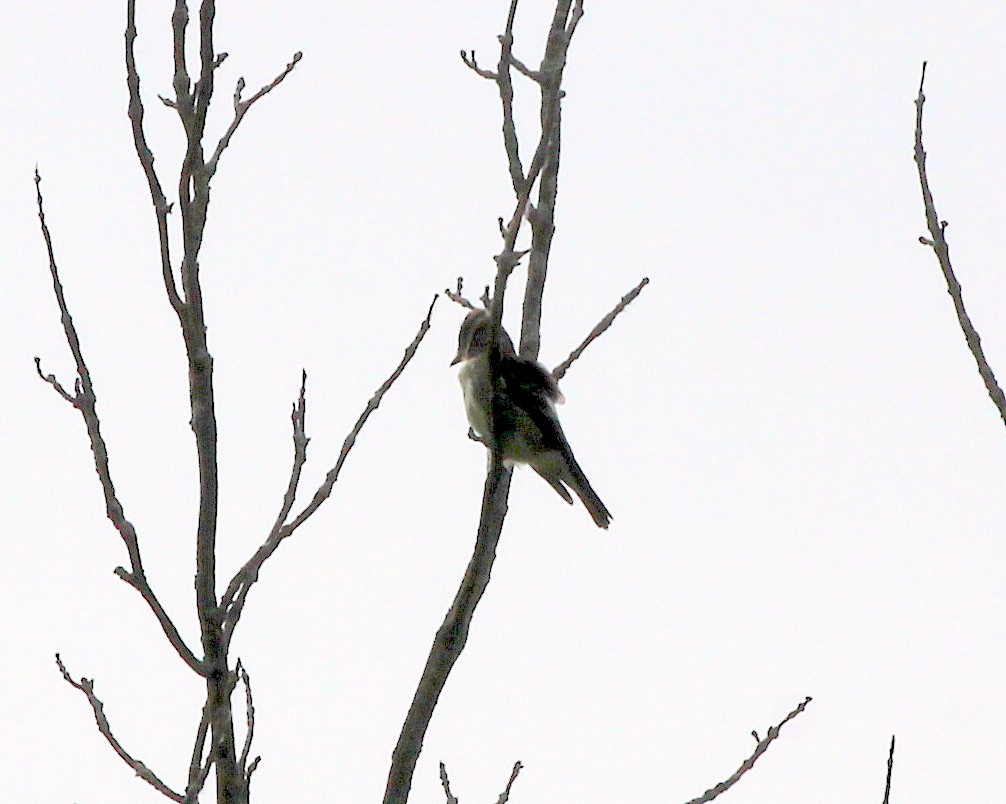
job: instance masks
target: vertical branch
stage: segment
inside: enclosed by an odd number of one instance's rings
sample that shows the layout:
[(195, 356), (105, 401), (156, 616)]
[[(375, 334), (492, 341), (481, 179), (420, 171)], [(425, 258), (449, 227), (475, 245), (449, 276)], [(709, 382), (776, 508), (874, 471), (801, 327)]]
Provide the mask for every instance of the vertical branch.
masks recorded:
[[(169, 301), (178, 316), (182, 316), (182, 304), (177, 292), (171, 262), (167, 219), (170, 209), (154, 167), (154, 157), (147, 143), (143, 126), (144, 110), (140, 93), (140, 81), (135, 61), (135, 41), (137, 34), (135, 23), (135, 0), (127, 0), (127, 25), (125, 35), (125, 55), (129, 101), (128, 109), (135, 149), (147, 179), (157, 222), (161, 261), (162, 275)], [(177, 96), (181, 99), (187, 91), (188, 79), (184, 72), (184, 60), (182, 64), (184, 82), (176, 75), (175, 83)], [(178, 2), (185, 15), (179, 23), (183, 32), (187, 15), (184, 1)], [(176, 58), (180, 47), (176, 41)], [(180, 12), (176, 6), (175, 17)]]
[(887, 767), (885, 788), (883, 804), (889, 804), (894, 762), (895, 742), (895, 735), (892, 735), (887, 762)]
[(547, 265), (554, 229), (554, 213), (557, 191), (560, 153), (562, 77), (566, 63), (569, 44), (577, 23), (583, 12), (583, 0), (578, 0), (570, 18), (572, 0), (561, 0), (557, 4), (540, 69), (533, 76), (539, 84), (541, 99), (540, 117), (543, 137), (547, 136), (547, 153), (539, 184), (538, 203), (528, 214), (532, 237), (523, 307), (520, 352), (523, 356), (537, 359), (540, 348), (540, 324)]
[[(496, 79), (503, 108), (503, 137), (516, 198), (515, 208), (508, 224), (500, 223), (504, 249), (495, 258), (497, 269), (490, 309), (492, 324), (488, 343), (496, 344), (495, 333), (501, 324), (507, 280), (526, 252), (516, 250), (516, 242), (522, 221), (529, 208), (531, 193), (543, 171), (551, 171), (547, 186), (540, 192), (547, 211), (547, 220), (538, 226), (548, 236), (538, 241), (537, 276), (526, 292), (525, 310), (530, 296), (538, 312), (530, 322), (526, 317), (522, 334), (522, 355), (525, 331), (532, 331), (536, 356), (542, 292), (551, 234), (558, 160), (559, 88), (569, 40), (578, 18), (577, 12), (568, 24), (571, 0), (558, 0), (542, 68), (548, 67), (549, 80), (542, 82), (542, 129), (536, 149), (524, 175), (513, 115), (513, 94), (510, 67), (519, 64), (512, 55), (513, 29), (518, 0), (511, 0), (505, 31), (499, 38), (502, 52), (496, 74), (479, 69), (473, 53), (470, 60), (462, 50), (462, 60), (479, 75)], [(491, 438), (489, 467), (484, 487), (479, 526), (474, 550), (459, 588), (434, 641), (393, 754), (383, 804), (406, 804), (413, 775), (433, 712), (453, 666), (464, 649), (475, 610), (488, 585), (507, 508), (511, 470), (503, 464), (498, 444)], [(495, 385), (498, 351), (491, 347), (489, 356), (490, 392), (490, 433), (496, 432), (492, 424), (497, 415)], [(582, 15), (582, 3), (577, 3), (578, 12)]]
[(503, 114), (502, 130), (505, 150), (507, 155), (510, 174), (515, 193), (519, 194), (524, 180), (524, 175), (519, 152), (519, 145), (513, 113), (513, 102), (514, 94), (510, 71), (512, 60), (513, 30), (518, 0), (511, 0), (505, 31), (499, 38), (501, 48), (497, 71), (494, 77), (498, 86)]
[(922, 130), (924, 95), (923, 89), (926, 65), (924, 61), (922, 68), (919, 90), (916, 100), (916, 121), (914, 158), (917, 166), (923, 198), (927, 223), (931, 238), (920, 237), (920, 242), (932, 248), (940, 264), (948, 289), (953, 301), (959, 324), (986, 388), (1002, 419), (1006, 424), (1006, 396), (998, 383), (981, 347), (981, 340), (965, 308), (962, 295), (962, 288), (955, 275), (950, 261), (948, 244), (945, 237), (947, 222), (939, 220), (928, 181), (926, 169), (926, 154), (923, 147)]

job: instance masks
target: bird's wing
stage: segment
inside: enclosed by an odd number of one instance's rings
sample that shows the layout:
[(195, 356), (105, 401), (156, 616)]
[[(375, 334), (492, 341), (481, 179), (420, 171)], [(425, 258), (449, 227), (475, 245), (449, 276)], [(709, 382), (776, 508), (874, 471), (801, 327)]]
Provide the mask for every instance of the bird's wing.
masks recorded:
[(554, 409), (554, 402), (561, 396), (554, 378), (549, 371), (536, 362), (525, 358), (505, 355), (501, 357), (499, 372), (504, 385), (504, 390), (513, 405), (523, 413), (536, 432), (531, 434), (526, 426), (520, 429), (536, 449), (557, 450), (565, 454), (569, 447)]

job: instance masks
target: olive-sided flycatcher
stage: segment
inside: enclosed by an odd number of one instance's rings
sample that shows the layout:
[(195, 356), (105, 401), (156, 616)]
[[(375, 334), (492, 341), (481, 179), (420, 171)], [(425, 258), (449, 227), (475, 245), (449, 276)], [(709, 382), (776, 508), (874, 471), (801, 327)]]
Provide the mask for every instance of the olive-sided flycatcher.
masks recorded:
[(511, 340), (503, 328), (498, 328), (496, 342), (498, 354), (496, 414), (494, 422), (490, 412), (491, 398), (489, 363), (491, 319), (486, 310), (475, 310), (468, 314), (460, 328), (458, 352), (451, 365), (461, 363), (459, 374), (468, 419), (472, 428), (488, 447), (492, 442), (493, 424), (502, 458), (508, 463), (527, 463), (570, 504), (574, 503), (567, 486), (580, 498), (598, 527), (607, 529), (612, 516), (589, 483), (573, 454), (556, 414), (555, 405), (565, 401), (551, 372), (534, 360), (518, 356)]

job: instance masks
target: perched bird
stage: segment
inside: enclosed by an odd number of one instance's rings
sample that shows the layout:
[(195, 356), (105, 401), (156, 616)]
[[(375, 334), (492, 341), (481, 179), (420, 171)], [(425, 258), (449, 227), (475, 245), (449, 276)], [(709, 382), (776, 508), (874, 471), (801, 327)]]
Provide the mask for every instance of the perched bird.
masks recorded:
[(493, 428), (503, 459), (509, 463), (527, 463), (570, 504), (574, 502), (567, 487), (580, 498), (598, 527), (607, 529), (612, 516), (591, 486), (575, 458), (557, 417), (554, 405), (565, 401), (551, 372), (534, 360), (518, 356), (510, 338), (502, 327), (497, 329), (496, 348), (498, 354), (495, 422), (491, 414), (491, 392), (489, 368), (491, 319), (486, 310), (475, 310), (467, 315), (460, 329), (458, 353), (450, 365), (461, 363), (459, 374), (468, 420), (475, 433), (488, 445), (492, 444)]

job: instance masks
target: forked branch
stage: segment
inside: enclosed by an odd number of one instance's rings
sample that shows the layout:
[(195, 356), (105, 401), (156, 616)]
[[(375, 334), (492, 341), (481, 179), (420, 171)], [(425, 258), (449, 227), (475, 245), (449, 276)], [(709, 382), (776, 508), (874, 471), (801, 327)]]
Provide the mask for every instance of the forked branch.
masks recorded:
[(364, 426), (371, 415), (379, 406), (384, 396), (404, 371), (430, 328), (432, 313), (438, 296), (434, 296), (425, 318), (421, 323), (418, 332), (406, 349), (400, 363), (374, 394), (345, 439), (336, 462), (306, 507), (292, 519), (287, 521), (294, 504), (302, 469), (306, 461), (306, 452), (309, 439), (306, 435), (306, 411), (305, 392), (306, 374), (302, 375), (302, 382), (298, 399), (291, 416), (294, 447), (294, 458), (287, 489), (282, 502), (280, 513), (265, 541), (234, 576), (221, 600), (225, 640), (229, 643), (243, 610), (249, 590), (258, 579), (262, 566), (285, 539), (289, 537), (312, 516), (330, 495), (346, 460)]
[(133, 770), (137, 776), (147, 782), (165, 796), (176, 802), (185, 802), (186, 797), (173, 790), (141, 761), (128, 753), (112, 732), (109, 722), (104, 712), (104, 703), (94, 694), (94, 683), (92, 679), (82, 678), (78, 681), (72, 677), (57, 653), (55, 658), (59, 671), (67, 682), (85, 695), (92, 709), (98, 729), (114, 750)]
[[(413, 775), (432, 714), (452, 668), (465, 646), (474, 611), (487, 588), (506, 511), (511, 475), (494, 443), (491, 449), (475, 546), (458, 591), (435, 638), (393, 754), (383, 804), (405, 804), (409, 796)], [(543, 113), (539, 139), (526, 173), (522, 165), (513, 111), (513, 89), (511, 78), (513, 30), (518, 0), (511, 0), (504, 33), (500, 37), (500, 58), (494, 75), (478, 67), (473, 54), (470, 59), (462, 52), (464, 63), (483, 77), (495, 77), (503, 110), (503, 139), (516, 200), (509, 223), (499, 222), (504, 249), (495, 257), (497, 268), (491, 302), (487, 304), (493, 323), (487, 340), (493, 344), (496, 329), (501, 325), (507, 281), (525, 252), (516, 250), (516, 240), (530, 203), (531, 193), (547, 163), (558, 169), (559, 116), (561, 68), (550, 73), (554, 80), (541, 83)], [(558, 1), (541, 68), (556, 64), (557, 52), (563, 65), (576, 19), (569, 21), (570, 0)], [(539, 281), (527, 284), (524, 306), (540, 309), (544, 280), (543, 270)], [(535, 249), (543, 249), (542, 240), (532, 238), (531, 260), (547, 261), (547, 250), (536, 257)], [(554, 204), (554, 183), (541, 190), (548, 198), (548, 209)], [(489, 403), (491, 420), (498, 400), (491, 391)], [(538, 316), (530, 322), (535, 345), (537, 341)], [(490, 351), (489, 378), (495, 377), (494, 352)], [(525, 352), (522, 334), (522, 355), (536, 357)], [(564, 21), (558, 26), (554, 20), (560, 18)], [(456, 295), (461, 298), (460, 284)]]
[(107, 445), (102, 434), (96, 404), (96, 395), (77, 331), (70, 312), (56, 262), (52, 240), (45, 217), (40, 174), (36, 169), (35, 176), (38, 214), (42, 233), (46, 246), (54, 292), (65, 336), (76, 366), (77, 377), (74, 382), (74, 394), (68, 393), (53, 374), (43, 374), (40, 357), (35, 358), (36, 369), (39, 376), (54, 388), (57, 393), (81, 412), (89, 438), (97, 475), (102, 488), (107, 517), (119, 533), (126, 548), (131, 568), (116, 567), (115, 573), (139, 592), (156, 617), (170, 643), (182, 659), (196, 672), (203, 673), (203, 664), (188, 647), (147, 581), (143, 567), (139, 543), (134, 526), (127, 518), (114, 486), (111, 472)]

